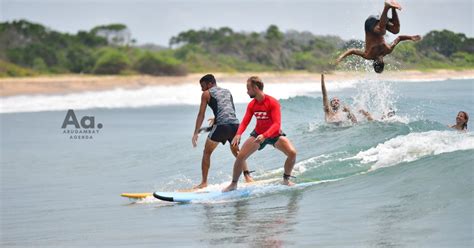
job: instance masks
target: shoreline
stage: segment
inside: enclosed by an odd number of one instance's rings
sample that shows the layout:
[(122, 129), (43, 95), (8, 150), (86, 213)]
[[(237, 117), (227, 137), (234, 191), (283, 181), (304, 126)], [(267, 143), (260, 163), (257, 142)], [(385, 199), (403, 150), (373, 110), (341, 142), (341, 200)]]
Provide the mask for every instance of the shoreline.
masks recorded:
[[(33, 77), (15, 78), (0, 78), (0, 97), (5, 97), (21, 95), (38, 95), (63, 94), (90, 91), (100, 91), (111, 90), (117, 88), (132, 89), (136, 89), (148, 86), (167, 86), (197, 83), (204, 73), (195, 73), (185, 76), (162, 76), (158, 77), (145, 75), (117, 76), (109, 76), (79, 75), (75, 74)], [(470, 70), (443, 70), (421, 71), (412, 70), (400, 71), (390, 71), (379, 74), (364, 72), (340, 71), (325, 74), (327, 81), (342, 81), (362, 79), (367, 78), (369, 74), (371, 78), (388, 81), (424, 81), (454, 79), (465, 79), (474, 78), (474, 69)], [(253, 75), (257, 75), (261, 77), (265, 83), (314, 83), (320, 81), (320, 73), (300, 72), (288, 71), (290, 72), (256, 72), (234, 73), (214, 73), (218, 82), (222, 83), (231, 82), (240, 82), (244, 83), (249, 76)]]

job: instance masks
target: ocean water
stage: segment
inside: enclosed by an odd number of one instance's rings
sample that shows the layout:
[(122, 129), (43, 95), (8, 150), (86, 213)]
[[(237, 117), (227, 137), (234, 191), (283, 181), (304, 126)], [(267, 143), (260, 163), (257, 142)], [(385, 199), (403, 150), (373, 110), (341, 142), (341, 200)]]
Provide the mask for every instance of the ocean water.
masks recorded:
[[(172, 191), (190, 187), (200, 182), (200, 161), (206, 135), (201, 135), (198, 148), (192, 148), (191, 141), (200, 93), (198, 84), (154, 87), (132, 90), (119, 89), (102, 92), (87, 92), (63, 95), (18, 96), (1, 98), (1, 165), (0, 238), (2, 247), (249, 247), (473, 247), (474, 200), (474, 134), (452, 131), (446, 125), (454, 123), (457, 112), (463, 110), (474, 115), (474, 79), (415, 82), (385, 82), (369, 79), (327, 83), (330, 96), (338, 96), (355, 110), (362, 108), (370, 111), (377, 119), (391, 109), (396, 111), (395, 117), (382, 121), (367, 122), (358, 116), (361, 121), (356, 125), (331, 126), (324, 123), (320, 85), (316, 82), (298, 82), (266, 85), (266, 92), (280, 99), (282, 110), (282, 127), (298, 151), (294, 174), (300, 186), (288, 187), (278, 185), (285, 156), (270, 146), (252, 156), (248, 161), (250, 168), (256, 170), (255, 178), (267, 182), (247, 187), (253, 191), (247, 198), (202, 201), (188, 204), (173, 204), (149, 198), (135, 202), (119, 196), (124, 192)], [(227, 146), (219, 145), (212, 157), (209, 190), (219, 190), (229, 183), (234, 160)], [(75, 127), (61, 128), (68, 109), (73, 109), (79, 122), (85, 116), (94, 117), (94, 134), (75, 134)], [(235, 98), (238, 117), (242, 117), (248, 100), (244, 84), (233, 82), (220, 85), (231, 90)], [(252, 122), (243, 137), (251, 132)]]

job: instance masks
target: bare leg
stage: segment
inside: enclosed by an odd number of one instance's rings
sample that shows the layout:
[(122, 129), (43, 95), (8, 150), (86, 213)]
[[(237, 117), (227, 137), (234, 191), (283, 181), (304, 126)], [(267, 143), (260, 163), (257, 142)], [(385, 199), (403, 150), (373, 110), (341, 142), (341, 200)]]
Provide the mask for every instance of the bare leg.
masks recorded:
[(203, 154), (201, 168), (202, 166), (202, 180), (200, 184), (196, 186), (192, 187), (195, 189), (198, 189), (207, 187), (207, 183), (208, 173), (210, 166), (210, 158), (212, 154), (212, 153), (215, 149), (217, 147), (218, 143), (213, 141), (208, 138), (207, 138), (204, 149)]
[(387, 30), (392, 33), (394, 34), (398, 34), (400, 30), (400, 22), (398, 16), (398, 15), (395, 8), (392, 8), (392, 18), (388, 24), (387, 26)]
[[(287, 158), (284, 165), (284, 174), (289, 175), (291, 175), (296, 159), (297, 154), (296, 150), (289, 139), (283, 136), (281, 136), (275, 144), (275, 148), (276, 148), (284, 153), (287, 157)], [(293, 183), (288, 180), (283, 180), (283, 184), (290, 186), (294, 185), (294, 183)]]
[(386, 54), (390, 54), (398, 44), (399, 42), (407, 40), (416, 41), (417, 41), (421, 40), (421, 36), (419, 35), (410, 36), (406, 35), (401, 35), (397, 37), (388, 48), (389, 50), (390, 51)]
[[(233, 155), (237, 158), (239, 151), (239, 147), (237, 146), (233, 146), (231, 145), (233, 144), (229, 143), (231, 151), (232, 151)], [(247, 183), (254, 182), (253, 178), (249, 175), (244, 174), (245, 180)], [(243, 171), (248, 171), (249, 169), (248, 165), (247, 164), (245, 160), (243, 166)]]
[(242, 148), (237, 156), (233, 169), (233, 177), (231, 184), (224, 189), (223, 192), (234, 190), (237, 188), (238, 181), (244, 165), (247, 158), (256, 151), (257, 151), (260, 146), (260, 144), (255, 142), (255, 138), (253, 137), (249, 137), (243, 145)]
[(380, 19), (376, 26), (375, 26), (373, 30), (375, 34), (384, 35), (386, 32), (386, 27), (389, 20), (388, 19), (388, 10), (393, 7), (390, 7), (390, 6), (386, 4), (384, 7), (384, 8), (380, 17)]

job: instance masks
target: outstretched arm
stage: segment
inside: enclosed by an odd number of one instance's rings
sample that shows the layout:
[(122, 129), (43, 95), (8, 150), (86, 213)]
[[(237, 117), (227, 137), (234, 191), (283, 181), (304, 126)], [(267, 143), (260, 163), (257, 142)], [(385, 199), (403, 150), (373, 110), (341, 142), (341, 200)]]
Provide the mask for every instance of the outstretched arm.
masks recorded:
[(347, 118), (351, 120), (352, 123), (356, 123), (358, 122), (357, 119), (354, 114), (352, 114), (349, 108), (350, 107), (344, 106), (343, 109), (343, 111), (347, 113)]
[(329, 112), (329, 102), (325, 85), (324, 76), (324, 74), (321, 74), (321, 84), (323, 99), (323, 105), (326, 116)]
[(242, 134), (245, 130), (250, 122), (253, 115), (254, 114), (253, 109), (253, 102), (250, 102), (247, 107), (246, 112), (242, 121), (240, 124), (238, 129), (236, 135), (242, 135)]
[(373, 117), (372, 116), (369, 112), (362, 109), (360, 109), (359, 112), (360, 113), (366, 117), (368, 121), (373, 121)]
[(346, 51), (346, 52), (339, 56), (337, 60), (336, 61), (337, 64), (341, 62), (344, 58), (351, 55), (355, 55), (360, 56), (364, 58), (366, 58), (364, 51), (357, 49), (350, 49)]
[(242, 133), (244, 132), (250, 122), (253, 115), (253, 101), (248, 104), (246, 112), (242, 121), (240, 124), (236, 134), (232, 140), (231, 145), (232, 146), (237, 146), (239, 145)]

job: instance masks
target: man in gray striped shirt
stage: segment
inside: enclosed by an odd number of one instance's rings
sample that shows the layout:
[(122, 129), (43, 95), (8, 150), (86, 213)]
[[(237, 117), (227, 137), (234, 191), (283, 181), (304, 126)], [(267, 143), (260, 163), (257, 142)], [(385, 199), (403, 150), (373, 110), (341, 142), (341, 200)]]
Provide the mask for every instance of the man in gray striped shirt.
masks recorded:
[[(196, 147), (200, 129), (205, 116), (206, 106), (207, 104), (213, 110), (214, 118), (212, 128), (206, 141), (201, 164), (202, 172), (202, 182), (193, 188), (197, 189), (203, 188), (207, 187), (207, 179), (210, 166), (210, 158), (213, 152), (219, 143), (225, 144), (228, 140), (230, 149), (235, 157), (236, 157), (239, 151), (239, 147), (230, 145), (239, 127), (239, 121), (236, 117), (234, 104), (232, 96), (229, 90), (217, 86), (215, 78), (212, 74), (207, 74), (200, 79), (201, 90), (203, 91), (201, 98), (201, 102), (198, 115), (197, 115), (195, 128), (192, 140), (193, 147)], [(247, 164), (246, 163), (243, 168), (246, 182), (253, 182)]]

